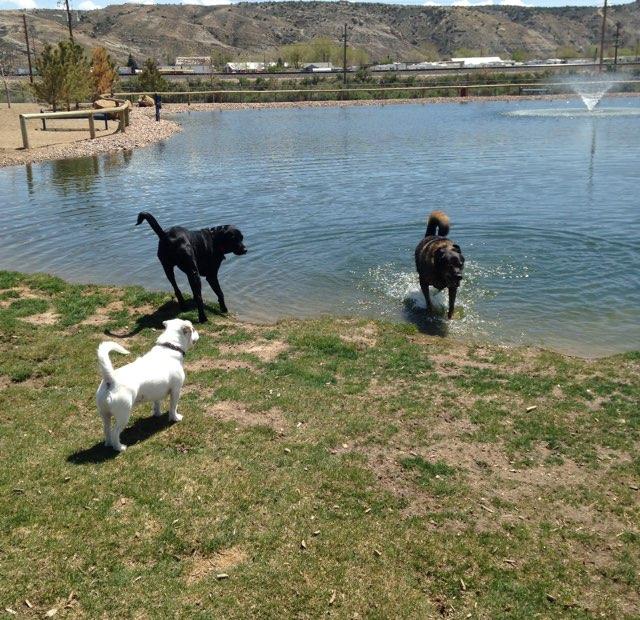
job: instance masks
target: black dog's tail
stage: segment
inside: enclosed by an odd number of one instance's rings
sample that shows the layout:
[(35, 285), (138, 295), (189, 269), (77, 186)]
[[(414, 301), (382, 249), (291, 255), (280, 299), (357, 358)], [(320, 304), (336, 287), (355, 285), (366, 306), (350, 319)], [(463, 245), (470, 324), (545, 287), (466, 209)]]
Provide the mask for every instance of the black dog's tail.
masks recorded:
[(149, 224), (154, 231), (160, 239), (166, 238), (166, 234), (157, 221), (150, 213), (144, 212), (139, 212), (136, 224), (137, 225), (141, 224), (145, 220), (147, 220)]
[(450, 221), (448, 216), (442, 211), (433, 211), (429, 216), (427, 224), (427, 228), (425, 236), (436, 235), (446, 237), (448, 234), (450, 226)]

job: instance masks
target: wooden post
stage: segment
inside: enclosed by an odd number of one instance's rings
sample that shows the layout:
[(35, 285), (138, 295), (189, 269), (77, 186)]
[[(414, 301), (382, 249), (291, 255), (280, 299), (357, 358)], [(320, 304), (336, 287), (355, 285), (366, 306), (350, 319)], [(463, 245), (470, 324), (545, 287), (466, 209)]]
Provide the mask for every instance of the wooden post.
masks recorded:
[(130, 123), (130, 107), (128, 104), (127, 107), (126, 106), (124, 114), (125, 116), (125, 126), (128, 127)]
[(119, 114), (120, 118), (120, 132), (123, 133), (125, 132), (125, 113), (123, 109)]
[(28, 137), (27, 130), (26, 120), (23, 115), (20, 115), (20, 124), (22, 136), (23, 144), (23, 148), (26, 150), (30, 148)]
[(88, 116), (89, 124), (90, 139), (94, 139), (96, 138), (95, 125), (93, 114), (92, 114)]

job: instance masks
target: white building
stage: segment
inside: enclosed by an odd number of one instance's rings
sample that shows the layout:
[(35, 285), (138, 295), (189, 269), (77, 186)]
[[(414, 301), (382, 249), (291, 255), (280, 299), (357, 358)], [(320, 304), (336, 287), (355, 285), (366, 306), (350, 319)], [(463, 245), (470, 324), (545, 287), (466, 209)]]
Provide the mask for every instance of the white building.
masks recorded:
[(225, 65), (224, 70), (223, 68), (224, 73), (247, 73), (262, 72), (266, 70), (266, 66), (264, 62), (230, 62)]
[(451, 63), (456, 63), (461, 67), (472, 67), (495, 66), (506, 66), (511, 64), (511, 62), (502, 60), (500, 57), (460, 57), (456, 58), (451, 58)]
[(314, 63), (308, 63), (302, 66), (302, 71), (305, 72), (315, 73), (322, 72), (332, 72), (333, 67), (332, 63), (328, 62), (316, 62)]
[(212, 72), (214, 68), (210, 57), (206, 56), (201, 56), (199, 57), (178, 57), (176, 58), (174, 70), (177, 72), (199, 74), (207, 74)]

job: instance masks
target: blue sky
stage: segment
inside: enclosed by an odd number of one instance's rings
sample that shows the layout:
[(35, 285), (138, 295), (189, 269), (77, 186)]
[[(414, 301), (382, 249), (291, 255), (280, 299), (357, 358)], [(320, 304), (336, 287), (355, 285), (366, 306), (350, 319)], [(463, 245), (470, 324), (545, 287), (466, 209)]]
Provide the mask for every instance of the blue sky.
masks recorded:
[[(402, 2), (393, 2), (386, 0), (388, 3), (435, 6), (474, 6), (495, 4), (496, 5), (513, 5), (537, 7), (546, 6), (597, 6), (603, 3), (592, 0), (575, 0), (571, 1), (563, 0), (406, 0)], [(57, 8), (57, 0), (0, 0), (0, 9), (33, 8)], [(109, 4), (118, 4), (122, 3), (104, 0), (71, 0), (72, 7), (79, 9), (90, 9), (101, 8)], [(216, 5), (233, 3), (228, 0), (193, 0), (182, 4)], [(137, 4), (158, 4), (169, 3), (161, 0), (143, 0)], [(625, 4), (624, 0), (611, 0), (608, 4)]]

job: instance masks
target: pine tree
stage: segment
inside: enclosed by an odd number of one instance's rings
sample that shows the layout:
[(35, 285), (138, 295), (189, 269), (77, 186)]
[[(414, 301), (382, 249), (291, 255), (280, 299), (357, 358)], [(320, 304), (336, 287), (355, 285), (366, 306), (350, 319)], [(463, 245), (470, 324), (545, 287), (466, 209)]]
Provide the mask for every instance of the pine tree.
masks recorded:
[(44, 48), (35, 61), (35, 68), (39, 79), (33, 84), (32, 88), (37, 99), (47, 102), (55, 112), (62, 99), (62, 95), (64, 87), (64, 79), (65, 69), (61, 61), (59, 49), (54, 47), (49, 44), (45, 44)]
[(135, 74), (135, 73), (138, 68), (138, 66), (136, 62), (131, 53), (130, 53), (127, 61), (126, 66), (130, 68), (131, 70), (131, 75)]
[(141, 73), (139, 77), (139, 88), (144, 91), (154, 92), (167, 90), (168, 85), (166, 81), (159, 72), (156, 62), (149, 57), (145, 62)]
[(81, 46), (71, 41), (63, 41), (58, 43), (59, 52), (64, 69), (64, 86), (62, 96), (68, 110), (70, 109), (72, 102), (78, 109), (80, 101), (86, 101), (91, 96), (91, 78), (90, 67), (83, 50)]
[(111, 58), (104, 47), (97, 47), (92, 50), (91, 73), (93, 92), (93, 99), (99, 98), (104, 93), (112, 93), (114, 84), (118, 80), (117, 72)]
[(70, 41), (61, 41), (55, 48), (48, 44), (44, 46), (42, 53), (36, 58), (35, 65), (39, 78), (33, 85), (33, 91), (37, 98), (50, 104), (55, 111), (60, 104), (64, 104), (68, 111), (74, 103), (77, 109), (80, 102), (88, 99), (91, 93), (91, 76), (88, 63), (81, 46)]

